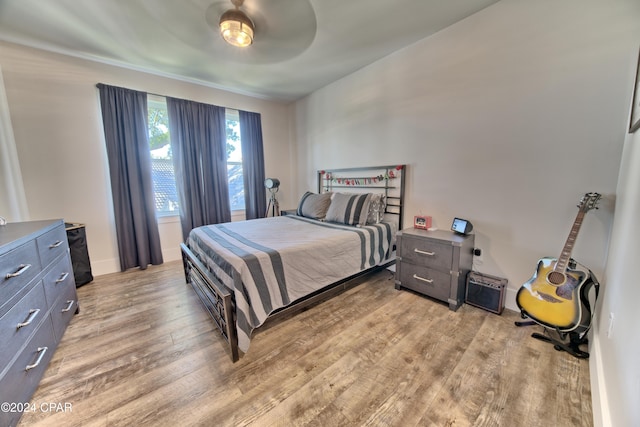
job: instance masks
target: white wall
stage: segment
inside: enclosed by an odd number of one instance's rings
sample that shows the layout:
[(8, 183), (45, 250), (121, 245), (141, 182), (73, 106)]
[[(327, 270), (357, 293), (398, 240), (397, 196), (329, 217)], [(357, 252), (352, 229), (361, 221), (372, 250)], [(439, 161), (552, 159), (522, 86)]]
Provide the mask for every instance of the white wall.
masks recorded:
[(28, 212), (22, 179), (11, 121), (1, 68), (0, 69), (0, 216), (4, 222), (23, 221), (28, 220)]
[[(307, 180), (300, 185), (312, 188), (316, 169), (364, 165), (408, 163), (408, 175), (405, 226), (409, 226), (413, 214), (431, 214), (437, 227), (448, 229), (454, 216), (468, 218), (474, 225), (477, 246), (483, 249), (483, 261), (474, 265), (477, 270), (509, 279), (507, 306), (515, 310), (515, 292), (533, 274), (537, 260), (544, 256), (559, 256), (577, 212), (576, 204), (584, 193), (594, 191), (604, 195), (600, 208), (587, 214), (573, 252), (574, 258), (592, 269), (603, 284), (598, 330), (607, 329), (607, 314), (614, 311), (617, 329), (610, 340), (596, 334), (591, 367), (601, 364), (601, 369), (593, 372), (595, 425), (639, 425), (640, 382), (638, 372), (638, 348), (636, 327), (640, 322), (628, 295), (637, 295), (638, 283), (631, 270), (637, 259), (637, 249), (630, 250), (639, 236), (637, 225), (629, 226), (630, 217), (638, 218), (638, 173), (637, 148), (634, 162), (623, 168), (624, 184), (617, 185), (626, 133), (633, 80), (640, 39), (640, 1), (620, 0), (611, 2), (567, 0), (502, 0), (465, 20), (315, 92), (294, 105), (299, 174)], [(627, 212), (613, 239), (611, 231), (616, 203)], [(625, 269), (606, 267), (610, 237), (616, 263), (628, 263)], [(634, 157), (627, 146), (625, 156)]]
[[(96, 85), (100, 82), (262, 113), (267, 175), (280, 178), (283, 184), (278, 194), (282, 208), (292, 208), (303, 190), (316, 188), (316, 169), (398, 163), (408, 163), (407, 218), (416, 213), (431, 214), (437, 227), (448, 228), (454, 216), (466, 217), (474, 223), (478, 246), (484, 250), (483, 263), (475, 264), (478, 270), (510, 279), (509, 307), (515, 308), (513, 297), (520, 284), (529, 278), (540, 256), (558, 256), (574, 218), (579, 197), (587, 191), (599, 191), (605, 196), (600, 210), (587, 213), (573, 256), (594, 270), (603, 284), (591, 358), (595, 425), (639, 425), (640, 379), (636, 308), (638, 289), (634, 268), (637, 257), (640, 153), (638, 136), (625, 139), (640, 32), (640, 2), (633, 0), (602, 2), (594, 0), (504, 0), (439, 33), (312, 94), (291, 107), (148, 74), (0, 43), (0, 61), (31, 220), (57, 217), (86, 223), (94, 275), (118, 270), (109, 185)], [(161, 220), (162, 245), (175, 257), (180, 234), (176, 220)], [(607, 338), (608, 313), (615, 313), (614, 333)]]
[[(0, 60), (26, 198), (30, 220), (62, 218), (66, 221), (86, 223), (88, 246), (94, 276), (119, 270), (111, 196), (98, 93), (95, 86), (98, 82), (164, 95), (188, 99), (233, 108), (261, 113), (262, 117), (266, 175), (280, 178), (282, 184), (279, 199), (283, 207), (296, 203), (292, 186), (289, 108), (285, 105), (236, 94), (181, 81), (5, 43), (0, 43)], [(179, 259), (180, 227), (176, 217), (160, 220), (161, 239), (165, 260)], [(0, 213), (9, 207), (0, 206)]]
[[(602, 425), (611, 426), (640, 426), (640, 339), (638, 329), (640, 318), (637, 307), (640, 300), (640, 288), (638, 279), (637, 264), (640, 254), (638, 243), (640, 236), (640, 137), (640, 130), (633, 135), (629, 136), (625, 145), (617, 192), (616, 212), (608, 260), (604, 280), (606, 284), (595, 327), (594, 342), (593, 346), (597, 351), (590, 367), (592, 378), (599, 380), (598, 388), (604, 391), (599, 395), (600, 401), (594, 408), (602, 406)], [(610, 329), (610, 315), (613, 315), (613, 324)]]
[(296, 104), (297, 160), (307, 186), (313, 188), (314, 170), (352, 165), (408, 163), (406, 227), (415, 213), (432, 215), (436, 227), (449, 229), (453, 216), (468, 218), (474, 225), (477, 246), (483, 249), (483, 259), (476, 269), (510, 279), (509, 307), (515, 308), (514, 293), (531, 275), (540, 256), (559, 256), (577, 212), (576, 205), (583, 194), (592, 190), (605, 195), (599, 210), (588, 213), (574, 250), (575, 258), (601, 275), (604, 269), (628, 109), (630, 70), (640, 33), (640, 3), (633, 1), (602, 2), (594, 1), (547, 1), (529, 2), (504, 0), (426, 39), (319, 90)]

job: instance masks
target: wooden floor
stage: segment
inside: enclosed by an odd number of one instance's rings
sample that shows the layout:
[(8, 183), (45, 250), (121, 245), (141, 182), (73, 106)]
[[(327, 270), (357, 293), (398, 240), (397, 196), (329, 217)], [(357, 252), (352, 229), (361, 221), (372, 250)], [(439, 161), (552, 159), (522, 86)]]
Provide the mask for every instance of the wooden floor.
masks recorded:
[[(588, 362), (554, 350), (552, 346), (529, 337), (538, 327), (516, 328), (513, 322), (519, 317), (511, 311), (499, 316), (465, 304), (454, 313), (447, 306), (406, 291), (395, 291), (391, 272), (385, 270), (368, 277), (352, 289), (291, 318), (276, 323), (254, 335), (249, 352), (233, 365), (225, 346), (190, 286), (185, 284), (180, 261), (144, 270), (102, 276), (78, 289), (81, 311), (72, 321), (34, 397), (36, 411), (24, 414), (19, 426), (365, 426), (592, 426), (592, 418)], [(39, 409), (51, 403), (58, 404), (51, 411)]]

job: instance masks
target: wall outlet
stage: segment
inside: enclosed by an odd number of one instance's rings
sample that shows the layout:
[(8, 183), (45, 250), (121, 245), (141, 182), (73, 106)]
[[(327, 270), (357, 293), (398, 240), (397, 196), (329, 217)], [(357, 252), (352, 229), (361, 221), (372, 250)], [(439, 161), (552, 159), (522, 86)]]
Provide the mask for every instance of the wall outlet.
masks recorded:
[(479, 248), (474, 248), (473, 251), (473, 260), (479, 264), (482, 264), (483, 260), (483, 251)]

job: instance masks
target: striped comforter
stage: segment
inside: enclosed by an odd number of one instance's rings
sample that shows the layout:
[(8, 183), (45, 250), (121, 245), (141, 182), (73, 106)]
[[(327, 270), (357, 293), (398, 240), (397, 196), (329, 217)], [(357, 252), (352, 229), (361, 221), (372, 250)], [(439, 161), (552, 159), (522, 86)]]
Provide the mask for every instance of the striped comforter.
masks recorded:
[(270, 313), (328, 285), (386, 261), (390, 258), (395, 237), (396, 225), (385, 222), (371, 226), (358, 227), (322, 222), (296, 216), (279, 216), (261, 219), (212, 225), (199, 227), (191, 231), (187, 243), (190, 248), (218, 279), (234, 293), (236, 305), (238, 346), (245, 353), (248, 349), (252, 330), (264, 323)]

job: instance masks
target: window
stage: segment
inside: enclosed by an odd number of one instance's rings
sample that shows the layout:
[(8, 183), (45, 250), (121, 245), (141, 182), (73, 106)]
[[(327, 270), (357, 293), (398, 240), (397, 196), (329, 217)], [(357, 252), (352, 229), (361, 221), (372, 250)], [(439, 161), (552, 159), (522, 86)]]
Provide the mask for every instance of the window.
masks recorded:
[(173, 163), (169, 133), (167, 108), (165, 98), (151, 95), (148, 95), (148, 117), (149, 139), (152, 167), (152, 175), (154, 191), (156, 212), (158, 216), (179, 215), (179, 207)]
[(226, 109), (226, 124), (227, 146), (227, 159), (228, 181), (230, 201), (230, 206), (232, 211), (241, 210), (245, 210), (244, 188), (242, 162), (242, 156), (240, 132), (239, 119), (239, 115), (237, 110)]
[[(149, 138), (156, 212), (158, 216), (171, 216), (179, 214), (179, 207), (170, 141), (168, 115), (165, 98), (148, 94), (148, 116)], [(226, 130), (227, 140), (226, 144), (228, 179), (230, 203), (232, 211), (245, 209), (241, 142), (239, 120), (239, 115), (237, 110), (226, 109)]]

